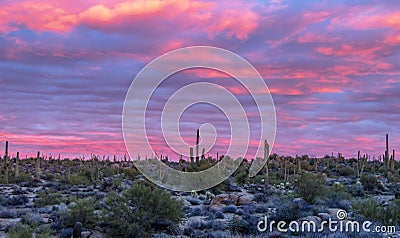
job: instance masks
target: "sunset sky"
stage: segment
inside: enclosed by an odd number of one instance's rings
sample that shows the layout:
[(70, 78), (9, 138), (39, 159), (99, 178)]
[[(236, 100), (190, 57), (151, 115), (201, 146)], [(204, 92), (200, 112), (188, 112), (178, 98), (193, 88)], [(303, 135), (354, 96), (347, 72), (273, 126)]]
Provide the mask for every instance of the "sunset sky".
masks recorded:
[[(306, 154), (319, 156), (340, 152), (347, 156), (356, 156), (358, 150), (377, 156), (384, 152), (385, 133), (389, 133), (391, 149), (400, 150), (400, 4), (396, 1), (295, 1), (276, 0), (266, 1), (153, 1), (106, 0), (100, 1), (2, 0), (0, 7), (0, 147), (9, 139), (11, 153), (21, 152), (23, 156), (32, 156), (39, 150), (44, 153), (71, 157), (94, 154), (122, 156), (126, 151), (122, 135), (121, 118), (125, 96), (134, 77), (151, 60), (169, 51), (188, 46), (201, 45), (220, 47), (244, 56), (261, 74), (272, 93), (277, 115), (277, 131), (275, 144), (272, 152), (284, 155)], [(182, 118), (188, 122), (193, 119), (192, 126), (183, 128), (188, 142), (194, 142), (195, 131), (199, 124), (214, 120), (215, 108), (201, 106), (188, 111)], [(238, 97), (242, 94), (220, 73), (206, 72), (182, 73), (173, 76), (187, 82), (209, 81), (222, 83)], [(223, 139), (229, 136), (228, 124), (222, 119), (216, 126), (221, 142), (212, 153), (221, 152), (229, 141)], [(154, 100), (169, 95), (160, 89)], [(161, 142), (156, 149), (168, 154)], [(157, 128), (157, 120), (153, 124), (146, 122), (149, 127)], [(243, 100), (245, 108), (247, 100)]]

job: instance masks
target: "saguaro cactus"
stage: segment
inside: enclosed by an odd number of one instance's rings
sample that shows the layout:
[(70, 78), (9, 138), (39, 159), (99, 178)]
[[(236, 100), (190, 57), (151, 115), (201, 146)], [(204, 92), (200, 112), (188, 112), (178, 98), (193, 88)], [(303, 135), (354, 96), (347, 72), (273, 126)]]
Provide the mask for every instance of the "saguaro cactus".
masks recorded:
[(194, 147), (190, 147), (190, 159), (191, 165), (193, 168), (194, 164), (193, 149), (193, 148)]
[(81, 222), (76, 222), (75, 226), (74, 226), (73, 230), (72, 234), (73, 233), (72, 237), (75, 238), (80, 238), (82, 237), (82, 233), (81, 235), (83, 227)]
[(197, 129), (196, 142), (196, 164), (200, 163), (199, 162), (199, 140), (200, 138), (199, 129)]
[(268, 162), (269, 158), (268, 159), (269, 155), (269, 145), (266, 139), (265, 138), (264, 145), (264, 161), (266, 161), (265, 164), (265, 179), (264, 177), (265, 188), (267, 188), (269, 184), (269, 170), (268, 166), (269, 160)]
[(41, 169), (41, 162), (40, 153), (39, 150), (37, 153), (37, 157), (35, 161), (35, 179), (40, 179)]
[(368, 155), (364, 155), (361, 159), (361, 156), (360, 151), (358, 151), (357, 164), (357, 178), (360, 178), (362, 175)]
[(386, 147), (384, 159), (384, 167), (386, 175), (387, 176), (388, 176), (389, 166), (389, 138), (387, 133), (386, 135)]
[(395, 168), (395, 151), (393, 148), (393, 153), (391, 157), (391, 168), (390, 169), (392, 173), (394, 172)]
[(19, 153), (18, 151), (16, 156), (15, 163), (15, 178), (18, 179), (19, 175)]
[(9, 181), (8, 176), (9, 169), (8, 152), (8, 141), (6, 141), (5, 151), (4, 160), (4, 183), (7, 184), (8, 184)]

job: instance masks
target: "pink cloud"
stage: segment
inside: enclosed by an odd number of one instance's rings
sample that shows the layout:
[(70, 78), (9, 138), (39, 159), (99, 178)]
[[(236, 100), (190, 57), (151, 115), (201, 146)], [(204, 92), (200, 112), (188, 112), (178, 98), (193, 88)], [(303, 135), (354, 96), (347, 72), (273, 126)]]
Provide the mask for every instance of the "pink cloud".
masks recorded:
[(69, 31), (78, 25), (85, 24), (98, 28), (109, 28), (113, 26), (121, 26), (125, 25), (134, 26), (141, 26), (144, 19), (152, 19), (152, 25), (147, 26), (151, 28), (157, 27), (153, 24), (158, 24), (162, 25), (164, 21), (175, 21), (179, 28), (188, 30), (193, 28), (200, 29), (208, 34), (211, 38), (218, 34), (222, 33), (229, 37), (235, 37), (241, 40), (245, 40), (251, 32), (255, 30), (258, 25), (259, 16), (251, 9), (251, 5), (245, 2), (237, 2), (222, 10), (218, 6), (215, 2), (205, 2), (185, 0), (186, 1), (160, 1), (156, 0), (150, 1), (139, 0), (133, 1), (120, 1), (116, 3), (108, 3), (89, 6), (86, 4), (81, 8), (74, 8), (70, 6), (58, 7), (55, 2), (42, 0), (34, 2), (18, 2), (0, 6), (0, 31), (7, 32), (17, 29), (17, 25), (24, 24), (29, 28), (36, 31), (52, 31), (61, 33)]

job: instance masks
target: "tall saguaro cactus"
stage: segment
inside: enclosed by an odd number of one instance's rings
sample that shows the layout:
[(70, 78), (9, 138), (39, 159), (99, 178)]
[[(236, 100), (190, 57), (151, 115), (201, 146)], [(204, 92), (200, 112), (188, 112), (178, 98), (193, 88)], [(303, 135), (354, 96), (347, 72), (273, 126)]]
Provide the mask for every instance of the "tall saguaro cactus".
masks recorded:
[(193, 151), (193, 147), (190, 147), (190, 159), (191, 165), (193, 168), (194, 164)]
[(196, 142), (196, 164), (200, 163), (199, 162), (199, 140), (200, 138), (199, 129), (197, 129)]
[(39, 150), (37, 153), (37, 157), (35, 161), (35, 179), (40, 179), (41, 169), (41, 162), (40, 153)]
[(266, 189), (269, 185), (269, 170), (268, 166), (269, 160), (268, 162), (269, 158), (268, 159), (269, 155), (269, 145), (266, 139), (265, 138), (264, 145), (264, 161), (266, 161), (265, 164), (265, 176), (264, 180), (265, 186)]
[(364, 170), (365, 164), (367, 160), (368, 156), (369, 155), (364, 155), (361, 159), (361, 155), (360, 151), (358, 151), (357, 164), (357, 178), (360, 178), (361, 177)]
[(19, 153), (18, 151), (16, 156), (15, 163), (15, 179), (18, 179), (19, 175)]
[(387, 133), (386, 136), (386, 147), (384, 159), (384, 165), (386, 176), (388, 176), (389, 166), (389, 137)]
[(391, 157), (391, 165), (390, 169), (392, 173), (394, 172), (395, 168), (395, 151), (393, 148), (393, 153)]
[(8, 148), (9, 144), (7, 140), (6, 143), (5, 149), (4, 162), (4, 183), (7, 184), (8, 184), (9, 180), (8, 173), (10, 172), (8, 171), (9, 169), (8, 152)]

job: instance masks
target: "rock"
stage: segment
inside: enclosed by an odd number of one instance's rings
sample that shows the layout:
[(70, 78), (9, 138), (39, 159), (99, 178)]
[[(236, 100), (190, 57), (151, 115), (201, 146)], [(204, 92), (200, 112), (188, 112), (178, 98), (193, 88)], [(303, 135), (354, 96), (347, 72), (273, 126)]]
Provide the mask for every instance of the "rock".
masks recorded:
[(294, 197), (293, 202), (298, 208), (302, 210), (306, 208), (308, 203), (302, 198), (295, 198)]
[(216, 196), (211, 200), (210, 206), (224, 206), (230, 204), (237, 204), (238, 202), (238, 196), (233, 194), (220, 194)]
[(318, 213), (317, 216), (321, 218), (321, 219), (326, 221), (330, 219), (332, 217), (327, 213)]
[(0, 231), (4, 231), (8, 229), (10, 227), (12, 227), (17, 226), (15, 225), (21, 221), (21, 218), (5, 219), (1, 219), (0, 217)]
[(92, 232), (88, 231), (82, 231), (81, 233), (81, 237), (83, 238), (87, 238), (91, 236)]
[[(327, 212), (331, 217), (334, 220), (342, 220), (347, 218), (347, 212), (342, 209), (334, 208), (329, 208), (327, 211)], [(338, 216), (339, 214), (339, 218)]]
[(371, 198), (373, 199), (379, 203), (380, 205), (385, 204), (386, 204), (390, 201), (391, 201), (395, 199), (395, 195), (377, 195), (379, 196), (375, 196)]
[(200, 205), (202, 203), (200, 199), (193, 197), (187, 197), (186, 200), (187, 201), (192, 205)]
[(320, 223), (322, 219), (320, 217), (316, 216), (309, 216), (301, 218), (298, 220), (300, 224), (305, 221), (312, 222), (317, 225), (318, 224)]
[(344, 185), (349, 185), (353, 183), (353, 180), (350, 178), (344, 177), (340, 177), (338, 180), (338, 182)]
[(206, 228), (207, 226), (207, 222), (203, 219), (205, 219), (204, 217), (196, 216), (194, 217), (190, 217), (187, 221), (187, 225), (192, 228), (201, 230)]
[(253, 202), (253, 200), (252, 196), (248, 195), (241, 195), (243, 196), (239, 196), (238, 199), (237, 205), (241, 206), (242, 205), (249, 204)]
[(57, 208), (58, 208), (58, 211), (63, 212), (67, 210), (68, 208), (68, 206), (64, 203), (60, 203)]

